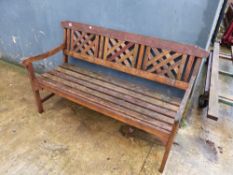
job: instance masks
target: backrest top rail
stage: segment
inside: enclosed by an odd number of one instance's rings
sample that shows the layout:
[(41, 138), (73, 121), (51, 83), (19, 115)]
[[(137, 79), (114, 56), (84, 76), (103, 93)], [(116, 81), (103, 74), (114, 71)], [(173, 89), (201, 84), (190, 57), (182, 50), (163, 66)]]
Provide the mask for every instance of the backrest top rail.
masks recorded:
[(171, 50), (182, 53), (182, 54), (186, 54), (201, 58), (206, 57), (208, 57), (209, 53), (203, 49), (197, 46), (193, 45), (184, 44), (172, 41), (165, 40), (153, 37), (146, 36), (142, 35), (125, 32), (119, 31), (113, 29), (109, 29), (97, 26), (84, 24), (82, 23), (75, 22), (69, 21), (62, 21), (61, 24), (63, 28), (68, 28), (74, 30), (78, 30), (104, 36), (109, 37), (115, 38), (120, 40), (124, 40), (136, 43), (156, 48)]

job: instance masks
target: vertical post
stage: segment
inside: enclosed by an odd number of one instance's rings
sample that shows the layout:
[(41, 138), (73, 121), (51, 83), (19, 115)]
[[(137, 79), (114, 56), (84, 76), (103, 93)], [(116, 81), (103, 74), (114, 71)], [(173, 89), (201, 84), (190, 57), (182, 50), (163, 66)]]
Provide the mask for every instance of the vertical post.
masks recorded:
[(104, 56), (103, 59), (106, 60), (107, 60), (108, 49), (109, 39), (108, 37), (105, 37), (104, 51), (104, 54), (103, 52)]
[(144, 45), (140, 45), (139, 53), (137, 65), (137, 69), (141, 69), (142, 63), (143, 62), (144, 50), (145, 46)]
[(159, 169), (159, 173), (160, 172), (162, 173), (166, 164), (168, 158), (173, 142), (174, 139), (177, 131), (178, 130), (179, 122), (175, 122), (173, 126), (172, 132), (167, 142), (165, 149), (165, 151), (161, 165)]
[[(69, 29), (64, 28), (64, 42), (65, 46), (64, 49), (68, 48), (67, 47), (67, 43), (68, 41), (67, 40), (68, 36), (67, 38), (68, 34), (68, 31)], [(63, 60), (64, 63), (68, 63), (68, 55), (65, 54), (63, 50), (63, 57), (64, 55)]]
[(102, 59), (103, 58), (103, 54), (104, 40), (104, 36), (100, 35), (99, 38), (100, 36), (100, 42), (99, 51), (98, 55), (99, 53), (98, 57)]
[(29, 75), (29, 78), (31, 83), (32, 89), (36, 102), (38, 112), (41, 113), (44, 111), (43, 108), (42, 102), (39, 91), (38, 85), (36, 84), (34, 70), (32, 63), (29, 63), (26, 67), (28, 71)]
[(184, 81), (188, 82), (189, 80), (189, 76), (190, 78), (191, 71), (195, 58), (195, 56), (190, 55), (188, 59), (187, 67), (186, 68), (184, 77)]

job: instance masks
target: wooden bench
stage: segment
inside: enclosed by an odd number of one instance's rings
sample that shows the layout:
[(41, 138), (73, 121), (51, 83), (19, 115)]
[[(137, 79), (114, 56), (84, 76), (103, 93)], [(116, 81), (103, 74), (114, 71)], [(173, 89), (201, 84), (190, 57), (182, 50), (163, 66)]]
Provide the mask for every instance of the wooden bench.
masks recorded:
[[(160, 169), (162, 173), (177, 130), (188, 100), (191, 94), (196, 77), (198, 73), (202, 58), (208, 56), (209, 53), (197, 47), (140, 35), (133, 34), (69, 21), (65, 21), (61, 23), (64, 30), (64, 42), (58, 47), (46, 53), (24, 59), (22, 63), (27, 68), (39, 113), (43, 112), (42, 103), (55, 94), (68, 99), (74, 102), (111, 117), (122, 122), (150, 133), (157, 137), (165, 146), (165, 151)], [(96, 73), (86, 69), (78, 68), (70, 63), (70, 57), (119, 71), (124, 73), (183, 90), (184, 94), (183, 98), (178, 100), (168, 100), (169, 97), (159, 97), (154, 90), (147, 90), (139, 85), (103, 74)], [(64, 64), (50, 71), (37, 76), (34, 72), (32, 63), (49, 57), (60, 51), (64, 51)], [(44, 98), (40, 98), (40, 90), (46, 90), (52, 93)]]

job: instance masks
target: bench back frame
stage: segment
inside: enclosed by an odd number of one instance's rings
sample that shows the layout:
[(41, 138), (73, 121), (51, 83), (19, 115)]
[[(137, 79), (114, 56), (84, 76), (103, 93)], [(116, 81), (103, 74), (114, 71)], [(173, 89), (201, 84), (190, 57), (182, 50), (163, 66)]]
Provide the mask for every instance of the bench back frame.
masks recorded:
[[(195, 46), (184, 44), (141, 35), (118, 31), (80, 23), (68, 21), (63, 21), (61, 24), (64, 29), (64, 44), (65, 42), (64, 55), (72, 57), (120, 71), (133, 75), (171, 86), (184, 90), (188, 88), (189, 81), (193, 74), (198, 74), (195, 70), (199, 70), (201, 58), (208, 56), (208, 52)], [(64, 61), (67, 62), (67, 57)]]

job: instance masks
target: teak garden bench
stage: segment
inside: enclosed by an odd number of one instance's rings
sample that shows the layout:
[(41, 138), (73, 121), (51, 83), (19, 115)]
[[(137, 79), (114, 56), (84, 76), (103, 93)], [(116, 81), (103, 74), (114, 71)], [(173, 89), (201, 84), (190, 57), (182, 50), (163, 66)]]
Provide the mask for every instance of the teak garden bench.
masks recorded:
[[(68, 99), (76, 103), (84, 106), (154, 135), (165, 145), (165, 151), (159, 171), (162, 172), (165, 166), (173, 141), (175, 135), (182, 117), (188, 100), (192, 92), (195, 80), (198, 73), (202, 58), (208, 56), (208, 52), (202, 49), (197, 47), (140, 35), (134, 34), (68, 21), (64, 21), (61, 23), (64, 30), (64, 43), (48, 52), (40, 55), (27, 58), (22, 61), (23, 65), (27, 68), (39, 114), (43, 112), (42, 103), (55, 94)], [(68, 63), (70, 57), (78, 59), (94, 64), (99, 65), (162, 84), (164, 84), (185, 91), (183, 98), (178, 101), (170, 101), (160, 98), (152, 93), (153, 91), (143, 89), (138, 85), (131, 83), (123, 82), (119, 79), (110, 77), (83, 69), (78, 68)], [(39, 75), (35, 74), (32, 63), (49, 57), (60, 51), (64, 52), (64, 64), (51, 71)], [(46, 90), (52, 93), (42, 99), (40, 96), (39, 90)]]

